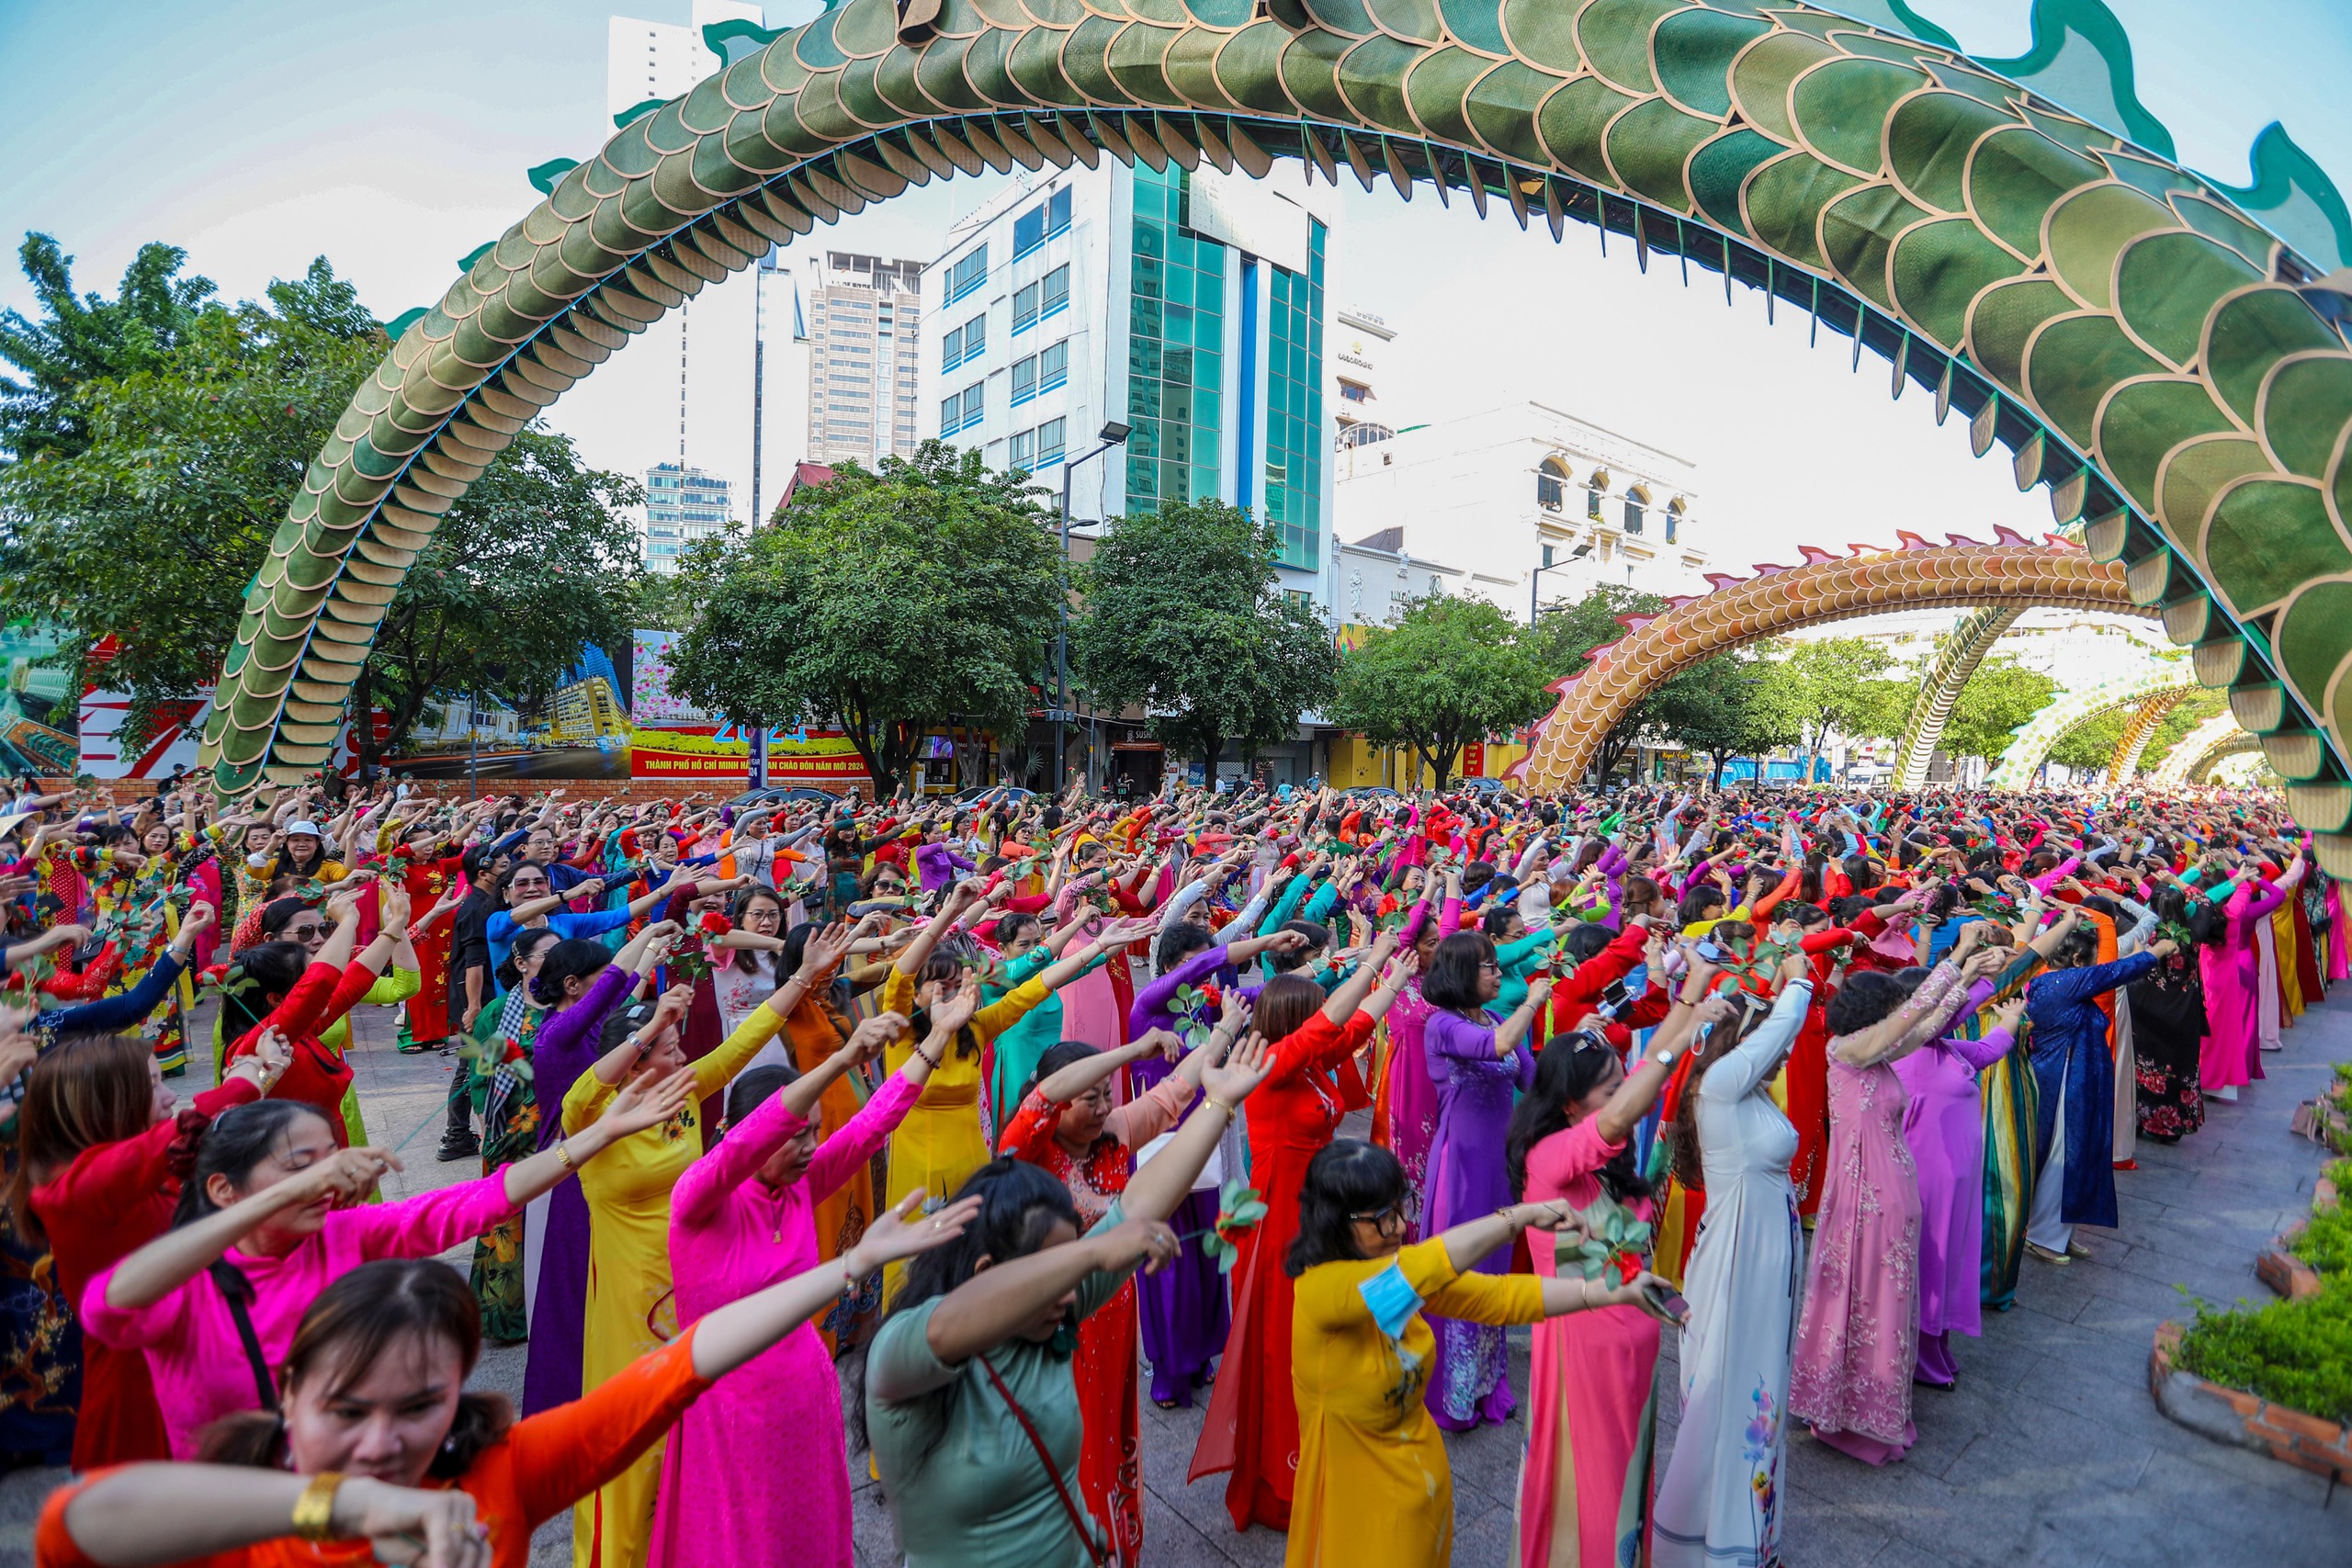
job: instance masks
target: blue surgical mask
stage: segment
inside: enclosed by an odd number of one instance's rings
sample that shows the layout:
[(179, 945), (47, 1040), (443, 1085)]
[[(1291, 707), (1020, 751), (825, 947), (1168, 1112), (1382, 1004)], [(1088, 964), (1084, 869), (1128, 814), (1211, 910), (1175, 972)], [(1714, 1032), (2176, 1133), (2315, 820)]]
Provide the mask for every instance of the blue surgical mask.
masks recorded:
[(1389, 1267), (1360, 1283), (1358, 1288), (1377, 1326), (1389, 1339), (1400, 1339), (1410, 1321), (1424, 1302), (1407, 1279), (1399, 1264), (1392, 1263)]

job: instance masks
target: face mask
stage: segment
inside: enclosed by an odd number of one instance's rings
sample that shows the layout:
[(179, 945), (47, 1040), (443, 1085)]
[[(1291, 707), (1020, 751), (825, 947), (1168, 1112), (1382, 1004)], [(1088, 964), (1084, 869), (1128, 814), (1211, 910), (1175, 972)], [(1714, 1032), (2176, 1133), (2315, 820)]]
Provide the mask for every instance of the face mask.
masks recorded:
[(1358, 1290), (1377, 1326), (1390, 1340), (1400, 1338), (1413, 1315), (1418, 1312), (1424, 1302), (1407, 1279), (1400, 1266), (1395, 1263), (1359, 1284)]

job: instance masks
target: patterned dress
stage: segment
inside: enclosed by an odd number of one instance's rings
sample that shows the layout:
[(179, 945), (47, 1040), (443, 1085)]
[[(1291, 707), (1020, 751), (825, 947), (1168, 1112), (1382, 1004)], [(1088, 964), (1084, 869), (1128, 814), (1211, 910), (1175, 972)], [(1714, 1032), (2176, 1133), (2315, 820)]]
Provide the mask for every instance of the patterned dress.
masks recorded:
[(2170, 1144), (2203, 1126), (2204, 1112), (2198, 1071), (2208, 1023), (2198, 950), (2186, 928), (2171, 925), (2160, 929), (2159, 937), (2173, 939), (2178, 948), (2146, 976), (2128, 987), (2134, 1047), (2136, 1119), (2140, 1134)]
[(1833, 1040), (1827, 1064), (1831, 1122), (1826, 1179), (1816, 1224), (1788, 1398), (1790, 1412), (1813, 1425), (1817, 1437), (1874, 1464), (1897, 1457), (1917, 1439), (1910, 1416), (1910, 1393), (1917, 1354), (1921, 1211), (1916, 1168), (1902, 1129), (1907, 1097), (1892, 1062), (1939, 1034), (1965, 998), (1955, 963), (1948, 959), (1933, 971), (1897, 1016), (1895, 1045), (1869, 1066), (1856, 1067), (1839, 1058)]
[[(471, 1068), (481, 1084), (483, 1174), (487, 1176), (537, 1152), (541, 1113), (532, 1073), (532, 1047), (547, 1010), (531, 1002), (525, 987), (508, 994), (495, 1027), (482, 1032), (486, 1036)], [(501, 1222), (477, 1240), (469, 1279), (481, 1309), (484, 1336), (498, 1343), (518, 1343), (527, 1337), (524, 1258), (526, 1216), (521, 1212)]]

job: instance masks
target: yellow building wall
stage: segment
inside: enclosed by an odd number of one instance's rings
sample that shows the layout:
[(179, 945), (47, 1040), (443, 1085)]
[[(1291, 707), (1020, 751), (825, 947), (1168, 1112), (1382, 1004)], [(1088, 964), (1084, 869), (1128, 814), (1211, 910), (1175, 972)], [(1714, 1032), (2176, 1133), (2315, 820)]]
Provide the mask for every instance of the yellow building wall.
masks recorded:
[[(1339, 735), (1330, 739), (1328, 782), (1335, 789), (1384, 786), (1408, 792), (1434, 786), (1434, 775), (1419, 762), (1410, 747), (1381, 748), (1356, 735)], [(1527, 754), (1528, 748), (1510, 742), (1488, 742), (1477, 769), (1465, 769), (1457, 758), (1457, 776), (1502, 777), (1510, 766)]]

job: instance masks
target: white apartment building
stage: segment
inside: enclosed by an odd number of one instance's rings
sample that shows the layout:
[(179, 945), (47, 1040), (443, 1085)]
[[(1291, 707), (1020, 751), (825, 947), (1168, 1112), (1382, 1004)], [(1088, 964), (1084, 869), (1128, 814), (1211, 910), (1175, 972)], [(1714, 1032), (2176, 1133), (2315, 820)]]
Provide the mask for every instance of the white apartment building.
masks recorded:
[(1605, 583), (1666, 595), (1703, 591), (1710, 562), (1697, 514), (1696, 468), (1690, 462), (1532, 400), (1402, 429), (1387, 438), (1345, 449), (1336, 489), (1340, 536), (1358, 541), (1399, 529), (1403, 547), (1413, 557), (1459, 565), (1471, 583), (1509, 582), (1508, 591), (1480, 593), (1523, 620), (1544, 605), (1571, 603)]
[(1357, 306), (1342, 306), (1338, 310), (1328, 359), (1329, 369), (1328, 405), (1335, 417), (1340, 475), (1348, 471), (1347, 453), (1357, 446), (1379, 442), (1394, 434), (1396, 423), (1377, 387), (1381, 362), (1396, 334), (1381, 315)]
[(1439, 594), (1503, 602), (1514, 588), (1513, 579), (1499, 574), (1476, 572), (1453, 564), (1411, 555), (1405, 547), (1402, 527), (1394, 527), (1351, 542), (1339, 542), (1335, 554), (1333, 619), (1340, 627), (1393, 626), (1415, 600)]
[(1127, 440), (1069, 474), (1074, 525), (1153, 509), (1165, 502), (1216, 497), (1248, 510), (1278, 529), (1286, 589), (1329, 607), (1333, 564), (1331, 446), (1324, 362), (1329, 328), (1324, 271), (1340, 210), (1335, 191), (1282, 168), (1268, 181), (1103, 160), (1097, 169), (1043, 170), (1018, 181), (955, 223), (922, 280), (921, 431), (979, 451), (992, 467), (1024, 469), (1058, 493), (1066, 463), (1093, 451), (1108, 423), (1128, 427)]
[(885, 456), (910, 457), (922, 437), (917, 418), (922, 263), (831, 251), (817, 265), (805, 301), (808, 335), (806, 459), (826, 465), (853, 460), (870, 469)]

